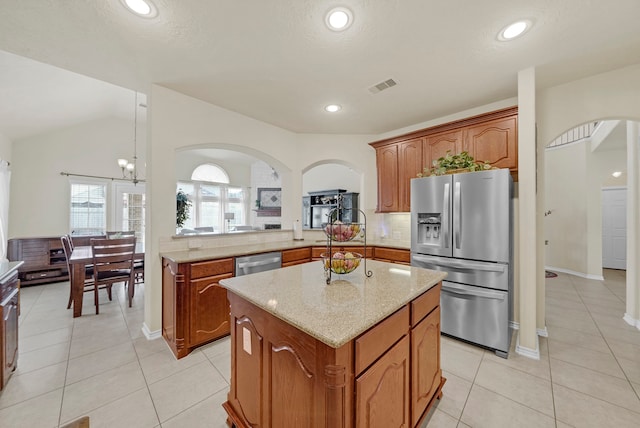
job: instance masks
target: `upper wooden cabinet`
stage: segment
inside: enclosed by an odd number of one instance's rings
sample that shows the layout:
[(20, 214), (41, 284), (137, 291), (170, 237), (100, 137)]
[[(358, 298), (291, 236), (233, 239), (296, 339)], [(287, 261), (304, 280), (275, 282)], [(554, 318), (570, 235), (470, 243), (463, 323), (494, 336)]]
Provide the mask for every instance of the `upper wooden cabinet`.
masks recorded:
[(369, 144), (376, 150), (378, 181), (378, 193), (377, 212), (410, 212), (410, 180), (422, 172), (425, 167), (430, 168), (433, 162), (447, 153), (457, 154), (465, 150), (478, 161), (487, 162), (498, 168), (509, 168), (515, 181), (517, 181), (517, 106), (417, 131), (404, 135)]
[(486, 162), (498, 168), (510, 168), (515, 181), (517, 181), (517, 116), (512, 116), (502, 119), (492, 120), (482, 124), (471, 126), (464, 130), (464, 150), (466, 151), (478, 161)]
[(378, 207), (377, 211), (382, 212), (390, 212), (399, 211), (398, 192), (398, 144), (376, 147), (377, 174), (378, 176)]

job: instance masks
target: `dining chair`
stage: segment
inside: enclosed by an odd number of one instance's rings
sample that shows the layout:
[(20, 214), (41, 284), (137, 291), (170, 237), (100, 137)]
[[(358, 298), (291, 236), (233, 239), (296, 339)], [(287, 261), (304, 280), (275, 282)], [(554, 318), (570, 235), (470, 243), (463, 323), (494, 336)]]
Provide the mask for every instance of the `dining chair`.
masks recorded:
[(136, 239), (135, 237), (124, 237), (126, 238), (106, 239), (91, 239), (91, 244), (93, 256), (93, 279), (96, 286), (94, 288), (94, 297), (96, 308), (96, 314), (99, 314), (99, 285), (112, 286), (113, 284), (123, 282), (128, 292), (129, 307), (131, 307), (135, 282), (134, 260)]
[[(60, 237), (66, 259), (70, 288), (69, 299), (67, 309), (71, 308), (73, 293), (72, 287), (73, 281), (72, 277), (73, 275), (73, 270), (69, 262), (73, 249), (73, 245), (71, 237), (67, 234)], [(86, 272), (83, 292), (91, 291), (94, 289), (93, 272), (93, 267), (86, 267), (85, 272)], [(107, 287), (102, 287), (107, 289), (108, 296), (109, 300), (112, 300), (111, 286)]]
[[(144, 283), (144, 260), (134, 260), (135, 282), (138, 283)], [(135, 236), (135, 231), (106, 231), (106, 237), (110, 239), (128, 237)]]

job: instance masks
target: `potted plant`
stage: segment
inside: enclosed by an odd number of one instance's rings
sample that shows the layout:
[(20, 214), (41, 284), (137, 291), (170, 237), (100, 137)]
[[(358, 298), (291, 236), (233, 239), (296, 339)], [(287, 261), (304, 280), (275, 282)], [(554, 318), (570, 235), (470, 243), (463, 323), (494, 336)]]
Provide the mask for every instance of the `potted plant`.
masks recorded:
[(465, 151), (458, 154), (452, 154), (449, 150), (445, 156), (433, 161), (431, 168), (424, 167), (423, 173), (417, 173), (417, 177), (422, 177), (436, 175), (436, 176), (461, 172), (472, 172), (492, 169), (492, 166), (487, 162), (478, 162)]
[(176, 217), (176, 227), (183, 227), (184, 223), (189, 217), (189, 209), (191, 205), (191, 200), (190, 202), (187, 195), (181, 188), (176, 195), (177, 208)]

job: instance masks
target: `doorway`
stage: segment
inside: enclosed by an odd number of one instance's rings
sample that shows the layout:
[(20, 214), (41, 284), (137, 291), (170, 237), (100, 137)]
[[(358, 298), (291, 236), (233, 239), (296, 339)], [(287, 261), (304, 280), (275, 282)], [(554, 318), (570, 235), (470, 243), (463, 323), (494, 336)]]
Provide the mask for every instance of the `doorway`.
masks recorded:
[(626, 223), (627, 203), (627, 188), (604, 188), (602, 191), (602, 243), (603, 247), (602, 252), (602, 268), (626, 270), (626, 245), (627, 227)]

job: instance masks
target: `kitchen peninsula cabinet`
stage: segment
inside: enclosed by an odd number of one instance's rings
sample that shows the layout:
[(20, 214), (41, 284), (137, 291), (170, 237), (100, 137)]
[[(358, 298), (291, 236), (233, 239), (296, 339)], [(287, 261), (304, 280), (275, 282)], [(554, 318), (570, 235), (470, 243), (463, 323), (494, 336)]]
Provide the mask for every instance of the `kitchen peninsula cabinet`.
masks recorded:
[(384, 247), (380, 247), (376, 246), (374, 249), (374, 259), (376, 260), (409, 265), (410, 263), (410, 250), (406, 249), (400, 249)]
[(306, 247), (304, 248), (285, 250), (282, 251), (282, 267), (286, 267), (291, 266), (298, 264), (309, 262), (311, 261), (311, 247)]
[(368, 264), (374, 275), (367, 279), (359, 269), (344, 276), (342, 280), (325, 285), (322, 263), (315, 262), (220, 281), (227, 290), (231, 307), (231, 383), (227, 401), (223, 405), (228, 415), (228, 423), (238, 428), (253, 427), (383, 427), (394, 426), (419, 427), (437, 398), (441, 398), (444, 381), (440, 366), (439, 303), (441, 282), (446, 273), (407, 266), (389, 270), (390, 264), (371, 260)]
[(376, 213), (410, 212), (410, 180), (423, 172), (424, 167), (431, 168), (433, 162), (447, 153), (456, 154), (466, 151), (477, 161), (485, 161), (498, 168), (509, 168), (515, 181), (517, 181), (517, 107), (512, 107), (424, 129), (407, 134), (371, 143), (376, 152), (378, 195)]
[(23, 262), (0, 262), (0, 365), (0, 390), (4, 389), (10, 377), (17, 367), (18, 354), (18, 328), (19, 306), (19, 286), (18, 267)]
[(233, 276), (234, 268), (234, 259), (230, 258), (184, 263), (178, 263), (163, 257), (163, 278), (162, 283), (163, 291), (162, 334), (177, 358), (181, 358), (187, 355), (196, 347), (229, 334), (230, 330), (229, 321), (229, 305), (225, 290), (219, 285), (219, 281)]

